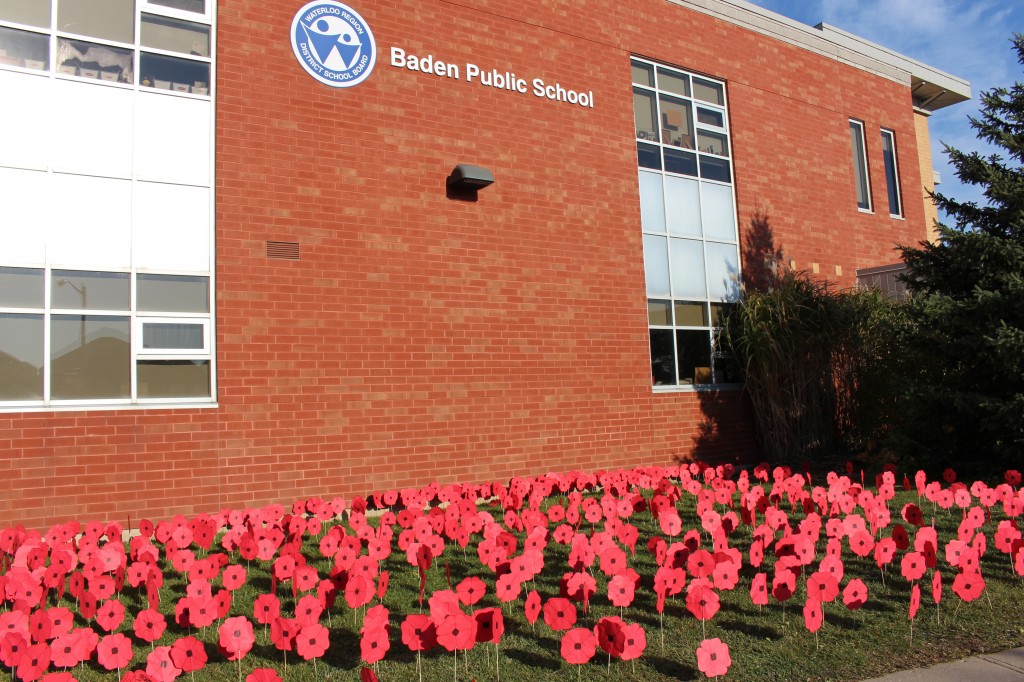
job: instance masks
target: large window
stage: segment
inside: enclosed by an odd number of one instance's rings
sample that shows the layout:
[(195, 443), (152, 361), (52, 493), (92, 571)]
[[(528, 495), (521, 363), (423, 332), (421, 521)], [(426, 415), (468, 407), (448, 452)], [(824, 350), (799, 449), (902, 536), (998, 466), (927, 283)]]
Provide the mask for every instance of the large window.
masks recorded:
[(871, 211), (871, 197), (863, 123), (852, 118), (849, 122), (850, 128), (851, 144), (857, 204), (859, 209), (863, 211)]
[(720, 328), (731, 303), (738, 300), (740, 275), (736, 216), (732, 178), (731, 151), (724, 83), (636, 58), (632, 62), (635, 121), (653, 386), (662, 388), (730, 383), (738, 381), (735, 363), (720, 343)]
[(881, 129), (884, 167), (885, 171), (890, 215), (894, 217), (902, 217), (903, 215), (900, 192), (899, 175), (896, 150), (895, 133), (889, 130)]
[(0, 0), (0, 65), (33, 71), (55, 71), (62, 78), (120, 84), (209, 97), (212, 80), (211, 19), (208, 4), (202, 0), (58, 0)]
[(30, 268), (0, 267), (0, 400), (8, 405), (51, 406), (83, 404), (210, 401), (211, 393), (211, 293), (208, 277), (179, 275)]

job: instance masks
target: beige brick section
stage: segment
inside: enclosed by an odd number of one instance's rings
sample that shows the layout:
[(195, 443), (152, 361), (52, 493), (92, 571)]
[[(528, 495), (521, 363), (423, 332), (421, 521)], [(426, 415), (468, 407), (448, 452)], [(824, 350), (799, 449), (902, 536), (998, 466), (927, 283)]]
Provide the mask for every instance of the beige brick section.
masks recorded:
[[(930, 145), (930, 138), (927, 115), (915, 110), (914, 118), (920, 175), (923, 185), (921, 193), (923, 199), (927, 233), (926, 238), (933, 242), (937, 240), (937, 232), (934, 227), (938, 217), (938, 212), (928, 192), (934, 190), (933, 173), (933, 164)], [(908, 187), (906, 191), (907, 196), (913, 196)]]

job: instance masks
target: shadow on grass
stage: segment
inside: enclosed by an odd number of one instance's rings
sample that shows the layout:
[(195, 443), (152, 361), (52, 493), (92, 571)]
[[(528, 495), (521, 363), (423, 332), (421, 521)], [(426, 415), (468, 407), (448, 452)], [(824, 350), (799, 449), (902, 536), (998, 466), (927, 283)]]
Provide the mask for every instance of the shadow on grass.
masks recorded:
[(561, 667), (561, 662), (550, 656), (545, 655), (541, 655), (533, 651), (527, 651), (516, 648), (502, 649), (502, 653), (509, 658), (525, 665), (541, 668), (548, 670), (559, 670)]
[(741, 632), (751, 637), (761, 639), (778, 639), (783, 636), (783, 632), (779, 629), (764, 626), (738, 620), (720, 620), (717, 624), (723, 629), (735, 632)]
[(673, 660), (657, 656), (648, 656), (644, 655), (644, 660), (646, 664), (668, 678), (682, 680), (696, 679), (699, 675), (698, 671), (692, 667)]

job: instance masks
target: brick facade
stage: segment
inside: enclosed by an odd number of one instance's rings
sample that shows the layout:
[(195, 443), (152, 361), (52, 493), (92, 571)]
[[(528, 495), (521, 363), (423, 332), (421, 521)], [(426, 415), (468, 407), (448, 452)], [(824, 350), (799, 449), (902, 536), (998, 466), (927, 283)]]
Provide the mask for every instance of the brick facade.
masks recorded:
[[(818, 269), (841, 286), (853, 285), (856, 269), (894, 261), (893, 244), (915, 242), (926, 235), (909, 87), (661, 0), (621, 3), (383, 1), (353, 5), (373, 27), (379, 54), (374, 74), (357, 88), (333, 90), (305, 75), (292, 53), (287, 31), (299, 3), (221, 0), (218, 12), (216, 190), (217, 408), (0, 414), (0, 522), (42, 526), (70, 518), (127, 520), (289, 501), (305, 496), (357, 495), (388, 487), (655, 463), (694, 457), (736, 459), (757, 456), (748, 407), (737, 390), (652, 394), (628, 56), (636, 54), (727, 81), (741, 241), (755, 222), (799, 269)], [(478, 85), (391, 67), (390, 47), (456, 64), (469, 62), (594, 93), (593, 109)], [(865, 121), (875, 213), (857, 212), (847, 119)], [(896, 131), (906, 219), (887, 216), (879, 126)], [(473, 203), (445, 198), (445, 177), (459, 162), (483, 165), (497, 178)], [(298, 260), (267, 258), (267, 241), (298, 242)]]

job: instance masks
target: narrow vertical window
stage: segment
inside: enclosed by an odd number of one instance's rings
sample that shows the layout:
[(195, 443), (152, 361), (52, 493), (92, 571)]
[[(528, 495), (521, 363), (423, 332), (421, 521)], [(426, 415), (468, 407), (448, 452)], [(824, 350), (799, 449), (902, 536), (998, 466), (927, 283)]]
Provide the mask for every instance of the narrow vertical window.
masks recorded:
[(901, 203), (899, 178), (895, 138), (895, 134), (891, 130), (881, 129), (884, 166), (887, 186), (890, 216), (899, 217), (903, 216)]
[(870, 187), (869, 181), (864, 132), (864, 127), (862, 122), (850, 119), (850, 130), (855, 183), (858, 208), (865, 211), (871, 211)]

